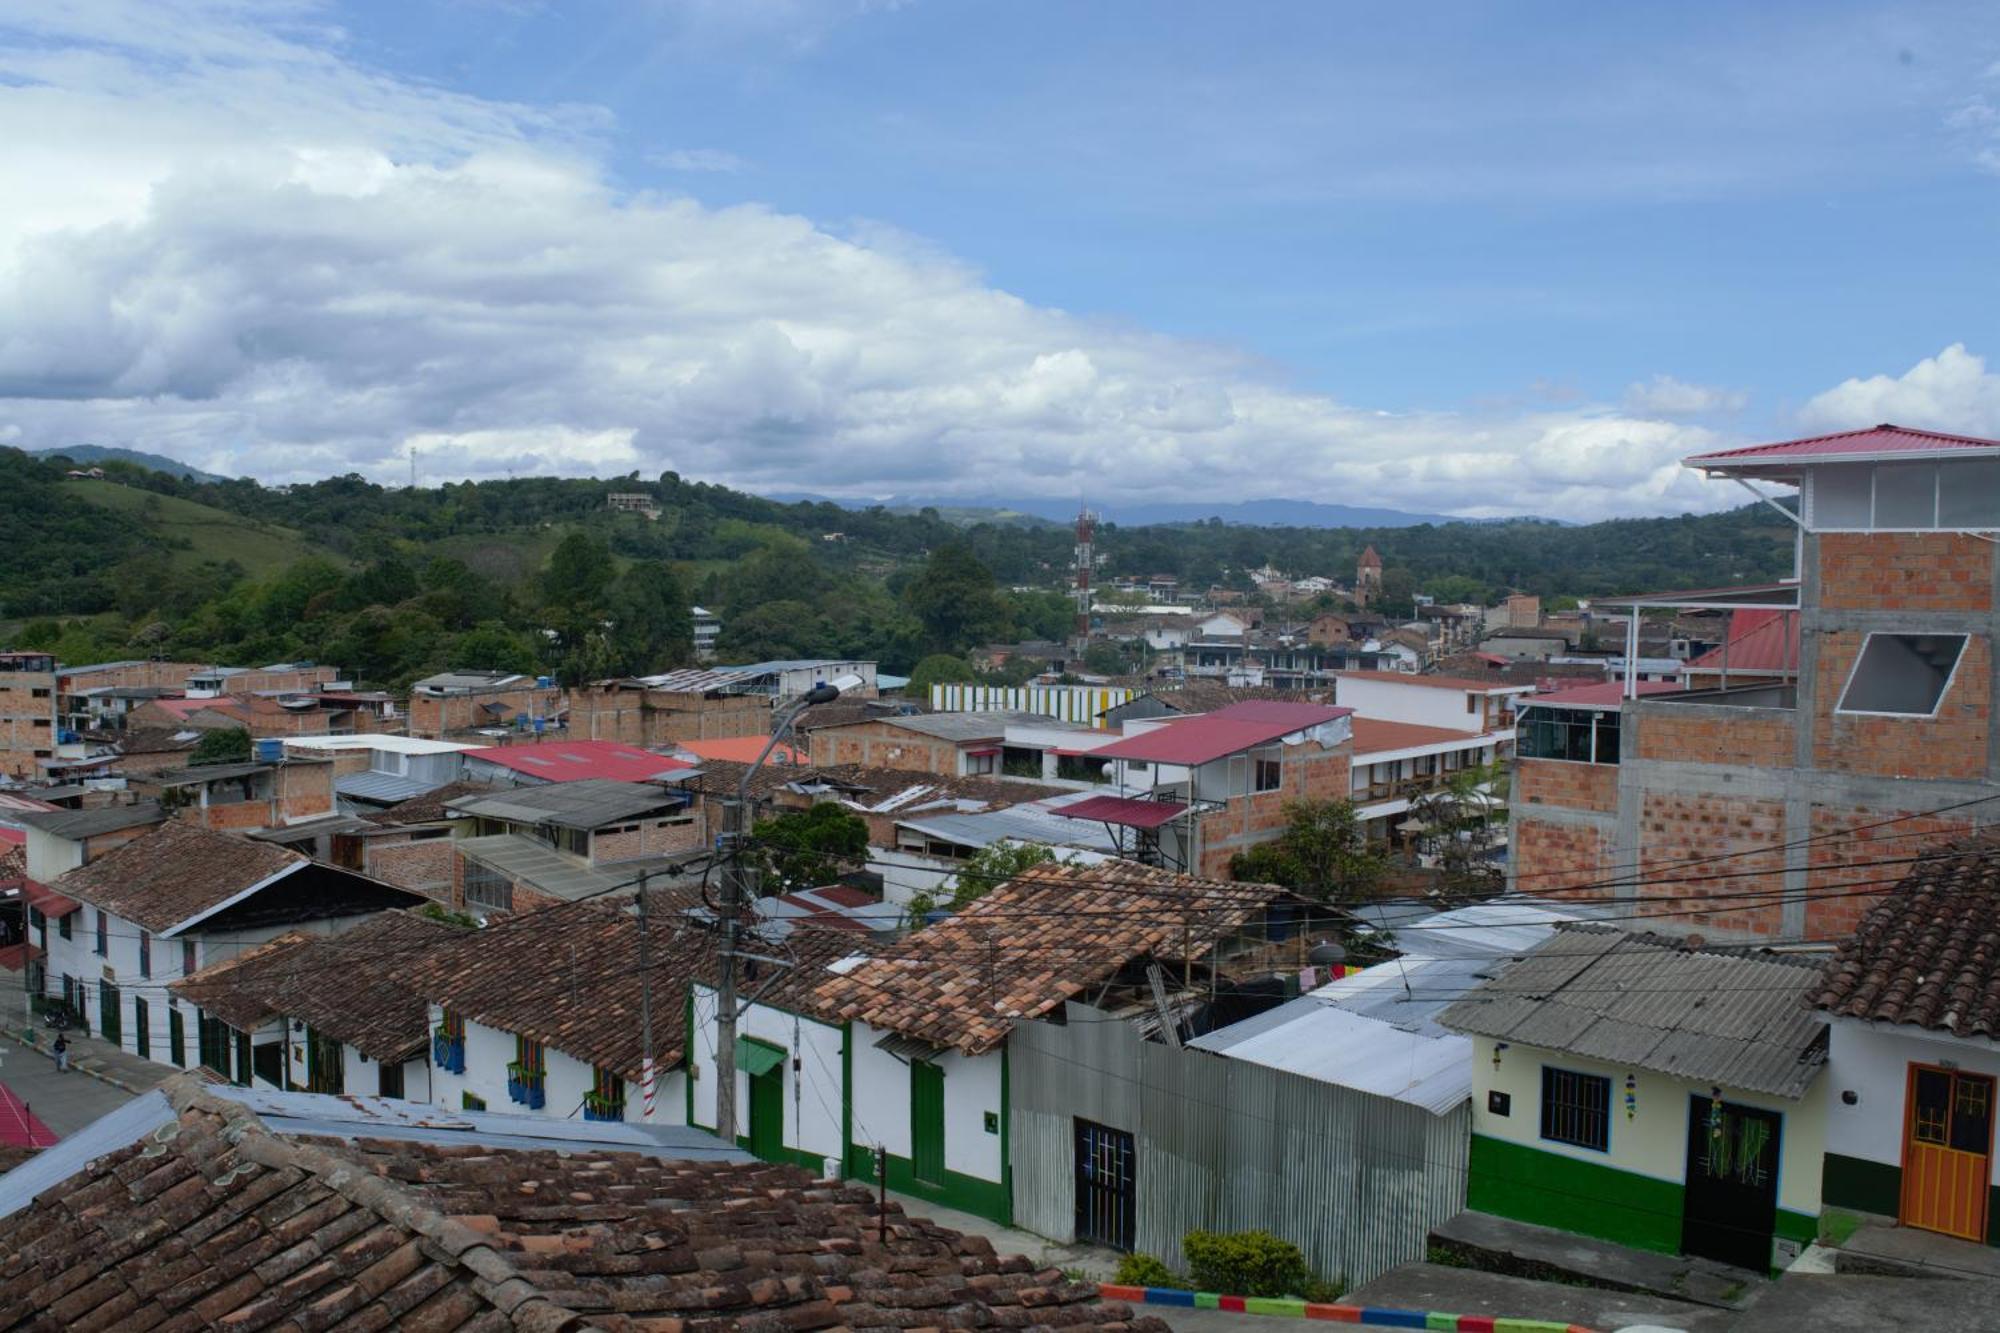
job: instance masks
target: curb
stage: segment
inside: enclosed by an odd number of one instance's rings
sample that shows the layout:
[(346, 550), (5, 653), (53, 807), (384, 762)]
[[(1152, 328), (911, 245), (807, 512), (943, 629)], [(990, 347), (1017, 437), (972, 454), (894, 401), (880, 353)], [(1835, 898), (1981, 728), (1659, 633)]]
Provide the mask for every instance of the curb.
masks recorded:
[(1441, 1331), (1445, 1333), (1595, 1333), (1583, 1326), (1557, 1321), (1310, 1302), (1288, 1298), (1256, 1298), (1165, 1288), (1099, 1284), (1099, 1298), (1141, 1304), (1299, 1318), (1382, 1327)]
[[(80, 1073), (135, 1097), (148, 1089), (138, 1088), (115, 1076), (97, 1069), (86, 1067), (79, 1059), (72, 1059), (71, 1072)], [(53, 1056), (37, 1042), (23, 1041), (16, 1033), (8, 1032), (4, 1034), (8, 1040), (21, 1049), (42, 1055), (53, 1063)]]

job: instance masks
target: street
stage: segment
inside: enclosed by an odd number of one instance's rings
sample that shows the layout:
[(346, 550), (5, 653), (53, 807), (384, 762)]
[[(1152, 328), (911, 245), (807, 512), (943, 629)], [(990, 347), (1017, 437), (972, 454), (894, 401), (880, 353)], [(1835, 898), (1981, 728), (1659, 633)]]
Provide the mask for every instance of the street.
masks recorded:
[(76, 1070), (60, 1074), (44, 1050), (28, 1049), (9, 1038), (0, 1040), (0, 1083), (13, 1092), (37, 1117), (59, 1136), (67, 1136), (131, 1099), (129, 1094)]

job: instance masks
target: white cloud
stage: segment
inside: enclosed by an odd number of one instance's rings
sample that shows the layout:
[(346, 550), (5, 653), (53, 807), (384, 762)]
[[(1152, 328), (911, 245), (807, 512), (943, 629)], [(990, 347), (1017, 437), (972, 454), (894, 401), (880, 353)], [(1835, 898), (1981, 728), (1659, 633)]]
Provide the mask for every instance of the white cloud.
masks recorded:
[(1969, 352), (1963, 344), (1952, 344), (1935, 356), (1922, 360), (1898, 378), (1886, 375), (1849, 379), (1811, 399), (1802, 410), (1803, 420), (1814, 428), (1829, 430), (1857, 428), (1885, 422), (1974, 435), (2000, 436), (2000, 376), (1988, 370), (1984, 358)]
[(0, 288), (0, 430), (33, 445), (116, 442), (278, 482), (352, 471), (396, 483), (414, 442), (426, 477), (673, 470), (734, 485), (844, 495), (1122, 494), (1133, 500), (1291, 496), (1480, 515), (1526, 513), (1583, 519), (1736, 503), (1677, 465), (1683, 454), (1726, 443), (1666, 405), (1391, 415), (1283, 386), (1248, 355), (1081, 319), (990, 287), (967, 265), (884, 228), (831, 232), (761, 206), (709, 209), (681, 196), (619, 193), (601, 167), (596, 143), (611, 127), (590, 108), (529, 109), (470, 98), (362, 69), (300, 10), (285, 29), (258, 28), (231, 4), (106, 3), (0, 22)]
[(1664, 374), (1656, 374), (1650, 381), (1630, 384), (1623, 398), (1625, 409), (1636, 413), (1670, 417), (1693, 416), (1741, 411), (1748, 403), (1748, 394), (1744, 391), (1688, 383)]

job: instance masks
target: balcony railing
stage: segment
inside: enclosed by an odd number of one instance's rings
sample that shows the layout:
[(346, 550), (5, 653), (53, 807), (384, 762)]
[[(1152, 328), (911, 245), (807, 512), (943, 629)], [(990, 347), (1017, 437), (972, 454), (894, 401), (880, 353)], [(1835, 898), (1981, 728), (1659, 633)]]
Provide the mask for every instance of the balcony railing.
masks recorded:
[(590, 1121), (615, 1122), (624, 1120), (625, 1103), (622, 1097), (609, 1097), (593, 1091), (585, 1093), (583, 1105), (583, 1118)]
[(434, 1033), (433, 1046), (433, 1064), (438, 1068), (454, 1074), (463, 1074), (465, 1070), (465, 1042), (462, 1034), (452, 1035), (441, 1030)]
[(535, 1110), (541, 1109), (545, 1104), (545, 1070), (524, 1066), (515, 1061), (508, 1064), (508, 1091), (511, 1100)]

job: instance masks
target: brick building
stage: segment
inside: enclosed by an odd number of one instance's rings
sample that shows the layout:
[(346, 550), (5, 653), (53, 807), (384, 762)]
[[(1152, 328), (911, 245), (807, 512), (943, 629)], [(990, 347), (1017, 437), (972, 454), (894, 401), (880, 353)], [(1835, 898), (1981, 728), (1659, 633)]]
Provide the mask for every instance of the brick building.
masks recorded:
[[(669, 747), (690, 741), (768, 734), (772, 713), (770, 697), (760, 694), (745, 694), (692, 680), (656, 684), (642, 678), (602, 681), (571, 691), (568, 733), (578, 739), (618, 741), (643, 747)], [(713, 673), (673, 673), (685, 677), (706, 676)]]
[(1524, 711), (1513, 792), (1514, 884), (1542, 896), (1568, 890), (1662, 916), (1681, 928), (1726, 938), (1827, 940), (1846, 937), (1909, 855), (2000, 818), (2000, 731), (1992, 727), (2000, 560), (1990, 534), (2000, 526), (2000, 442), (1882, 426), (1868, 430), (1696, 456), (1688, 464), (1714, 475), (1798, 487), (1796, 576), (1771, 585), (1631, 598), (1628, 644), (1644, 611), (1724, 610), (1739, 617), (1745, 672), (1696, 675), (1692, 690), (1645, 689), (1629, 672), (1622, 689), (1537, 698)]
[(852, 765), (936, 774), (947, 778), (998, 774), (1009, 725), (1046, 725), (1051, 719), (1039, 714), (1004, 709), (887, 717), (821, 727), (811, 732), (811, 762), (817, 767)]
[(551, 678), (501, 672), (460, 670), (441, 673), (413, 682), (408, 707), (408, 734), (440, 740), (462, 732), (482, 729), (542, 726), (546, 729), (560, 724), (567, 700)]
[[(1114, 763), (1120, 787), (1151, 787), (1146, 798), (1102, 806), (1097, 817), (1142, 835), (1139, 858), (1207, 878), (1227, 878), (1232, 856), (1280, 836), (1288, 822), (1285, 806), (1298, 800), (1339, 801), (1350, 797), (1353, 740), (1350, 708), (1279, 702), (1245, 702), (1195, 717), (1166, 721), (1093, 751), (1093, 758)], [(1174, 807), (1172, 819), (1158, 820), (1160, 805)]]
[(281, 761), (211, 764), (162, 770), (132, 777), (133, 790), (157, 799), (180, 820), (210, 829), (240, 832), (276, 830), (330, 818), (335, 814), (334, 763), (318, 758), (288, 758)]
[(56, 744), (56, 660), (51, 654), (31, 653), (0, 653), (0, 775), (21, 779), (32, 778), (38, 774), (37, 761), (54, 757)]
[(451, 906), (483, 915), (512, 912), (631, 890), (642, 872), (667, 878), (708, 844), (703, 821), (684, 793), (648, 783), (590, 779), (462, 796), (443, 803), (454, 819)]

